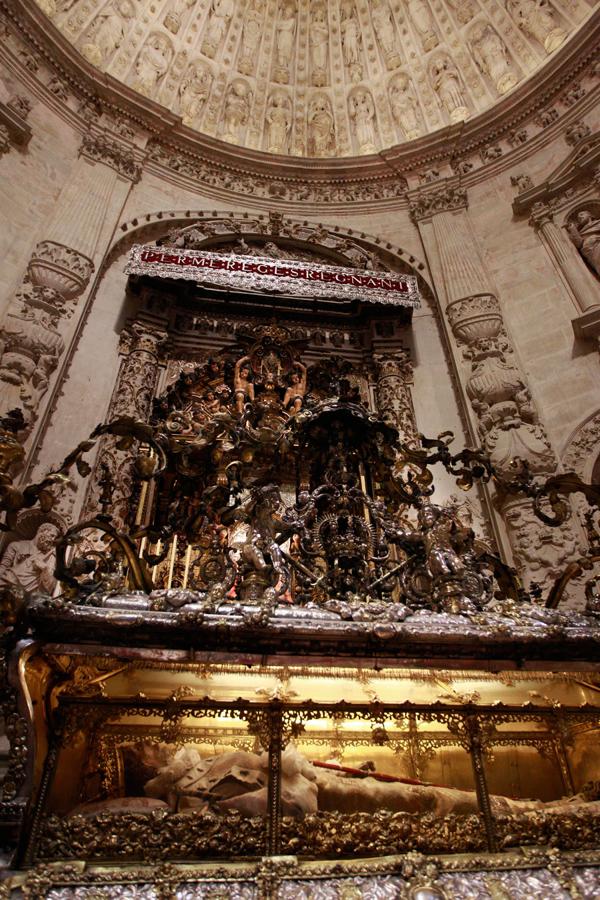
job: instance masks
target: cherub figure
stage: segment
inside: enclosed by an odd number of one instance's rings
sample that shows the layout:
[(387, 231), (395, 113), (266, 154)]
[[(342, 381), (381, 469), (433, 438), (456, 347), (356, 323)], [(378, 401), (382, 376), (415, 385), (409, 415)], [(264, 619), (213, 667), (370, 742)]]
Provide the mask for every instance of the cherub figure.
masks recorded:
[(234, 370), (234, 388), (236, 409), (239, 415), (242, 415), (246, 401), (252, 402), (255, 398), (254, 385), (251, 379), (251, 371), (249, 363), (250, 357), (246, 355), (236, 362)]
[(307, 388), (307, 367), (300, 363), (297, 363), (295, 368), (290, 375), (290, 383), (286, 390), (284, 395), (283, 404), (286, 409), (291, 406), (290, 414), (295, 415), (301, 410), (306, 392)]

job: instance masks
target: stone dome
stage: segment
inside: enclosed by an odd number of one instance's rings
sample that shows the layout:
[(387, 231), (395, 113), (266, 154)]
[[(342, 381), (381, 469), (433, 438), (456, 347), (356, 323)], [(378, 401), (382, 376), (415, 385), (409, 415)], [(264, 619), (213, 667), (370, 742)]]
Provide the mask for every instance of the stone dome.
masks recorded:
[(38, 0), (40, 6), (83, 57), (101, 70), (180, 116), (185, 127), (249, 149), (299, 157), (341, 157), (373, 154), (478, 115), (532, 75), (585, 20), (591, 9), (583, 0), (347, 0), (53, 0)]

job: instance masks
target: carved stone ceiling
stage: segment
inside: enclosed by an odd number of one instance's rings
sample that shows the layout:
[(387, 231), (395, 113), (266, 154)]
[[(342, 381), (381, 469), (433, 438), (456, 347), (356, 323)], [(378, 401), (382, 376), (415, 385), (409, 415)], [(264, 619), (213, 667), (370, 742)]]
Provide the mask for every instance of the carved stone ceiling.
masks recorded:
[(586, 0), (38, 0), (39, 5), (84, 57), (99, 68), (179, 115), (188, 127), (228, 142), (263, 151), (294, 156), (331, 157), (369, 154), (477, 115), (526, 79), (546, 61), (591, 12)]

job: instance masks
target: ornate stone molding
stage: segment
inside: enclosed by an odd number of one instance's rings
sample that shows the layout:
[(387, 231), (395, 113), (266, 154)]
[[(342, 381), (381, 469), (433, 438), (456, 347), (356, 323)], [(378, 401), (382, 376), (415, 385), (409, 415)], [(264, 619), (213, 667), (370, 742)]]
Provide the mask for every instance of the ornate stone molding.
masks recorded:
[(409, 210), (411, 219), (416, 223), (441, 212), (445, 212), (468, 207), (468, 199), (466, 189), (456, 185), (446, 184), (441, 189), (425, 193), (420, 193), (409, 200)]
[(25, 121), (32, 106), (26, 98), (15, 94), (7, 103), (0, 102), (0, 156), (10, 151), (13, 146), (24, 147), (28, 144), (32, 134), (31, 128)]
[(600, 455), (600, 412), (596, 412), (589, 417), (571, 436), (565, 447), (560, 459), (560, 467), (563, 472), (574, 471), (584, 480), (591, 481), (594, 464)]
[[(141, 421), (148, 420), (155, 392), (159, 368), (163, 360), (162, 354), (168, 337), (167, 333), (142, 321), (134, 321), (124, 329), (120, 336), (119, 351), (123, 358), (106, 418), (106, 422), (121, 416), (128, 416)], [(110, 512), (117, 527), (123, 524), (129, 507), (129, 497), (131, 492), (134, 461), (129, 458), (124, 460), (116, 445), (116, 439), (106, 436), (101, 442), (97, 458), (84, 502), (84, 518), (87, 511), (95, 513), (103, 507), (103, 499), (110, 497)]]
[(57, 242), (46, 240), (37, 244), (28, 265), (28, 274), (32, 283), (36, 286), (53, 290), (67, 300), (73, 300), (83, 292), (94, 270), (94, 265), (92, 260), (75, 250)]
[[(1, 0), (11, 24), (7, 44), (11, 52), (30, 62), (34, 57), (23, 45), (23, 39), (35, 47), (40, 79), (46, 66), (51, 65), (76, 93), (89, 99), (88, 107), (97, 105), (99, 96), (108, 107), (155, 135), (161, 144), (161, 170), (170, 169), (173, 177), (200, 181), (218, 190), (247, 192), (246, 180), (252, 182), (252, 196), (297, 203), (304, 200), (327, 204), (353, 202), (367, 203), (388, 198), (392, 203), (404, 194), (403, 179), (407, 173), (448, 161), (448, 148), (452, 147), (453, 158), (463, 158), (464, 165), (471, 167), (470, 179), (479, 179), (480, 150), (501, 143), (502, 159), (484, 165), (509, 166), (510, 147), (522, 147), (522, 136), (529, 140), (539, 133), (541, 126), (519, 127), (553, 97), (565, 98), (572, 84), (578, 84), (580, 98), (574, 104), (564, 101), (565, 126), (574, 109), (573, 120), (581, 104), (589, 106), (595, 75), (590, 63), (595, 50), (595, 20), (580, 35), (577, 47), (566, 44), (553, 54), (551, 61), (531, 78), (508, 94), (495, 108), (459, 126), (451, 125), (414, 144), (408, 141), (381, 152), (378, 157), (371, 156), (349, 161), (320, 159), (316, 167), (296, 159), (281, 157), (280, 175), (274, 178), (271, 165), (258, 150), (248, 149), (233, 152), (218, 140), (180, 129), (181, 119), (165, 110), (159, 114), (139, 95), (110, 76), (76, 64), (76, 60), (56, 38), (32, 0), (17, 4), (12, 0)], [(190, 97), (182, 97), (182, 110), (191, 109), (197, 101), (190, 86)], [(167, 132), (170, 146), (163, 139)], [(558, 128), (564, 120), (559, 116)]]
[(415, 440), (418, 434), (411, 394), (411, 386), (413, 375), (413, 367), (409, 352), (406, 348), (388, 353), (378, 353), (373, 356), (376, 378), (376, 397), (378, 410), (383, 419), (398, 430), (402, 438)]
[(141, 166), (136, 160), (132, 149), (128, 148), (104, 134), (93, 133), (84, 135), (80, 150), (80, 155), (94, 161), (103, 163), (110, 166), (119, 174), (135, 182), (139, 180), (141, 172)]

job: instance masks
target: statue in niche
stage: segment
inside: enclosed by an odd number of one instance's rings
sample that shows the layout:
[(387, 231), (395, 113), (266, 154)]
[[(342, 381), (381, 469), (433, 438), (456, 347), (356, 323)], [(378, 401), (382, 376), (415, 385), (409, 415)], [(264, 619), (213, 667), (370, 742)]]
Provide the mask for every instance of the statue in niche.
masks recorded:
[(374, 29), (382, 51), (388, 69), (396, 68), (400, 64), (401, 60), (396, 46), (395, 33), (390, 8), (387, 0), (372, 0), (371, 5), (371, 13)]
[(309, 152), (315, 156), (329, 156), (335, 148), (335, 125), (330, 100), (325, 94), (317, 94), (312, 97), (308, 106), (308, 124)]
[(8, 545), (0, 562), (0, 585), (29, 594), (37, 591), (51, 594), (56, 586), (56, 580), (54, 576), (55, 562), (54, 550), (59, 534), (57, 526), (51, 523), (44, 523), (39, 528), (33, 540), (14, 541)]
[(590, 210), (582, 210), (577, 213), (575, 217), (568, 222), (567, 230), (572, 241), (584, 259), (596, 275), (600, 277), (600, 219), (594, 217)]
[(261, 28), (263, 17), (263, 0), (250, 0), (244, 19), (242, 37), (238, 67), (239, 71), (245, 74), (251, 74), (254, 70), (256, 65), (258, 49), (261, 36)]
[(419, 137), (422, 133), (421, 123), (418, 111), (418, 104), (411, 91), (411, 85), (409, 77), (404, 73), (400, 73), (391, 80), (388, 89), (393, 117), (402, 130), (407, 140)]
[(266, 113), (267, 133), (267, 151), (273, 153), (281, 153), (285, 151), (292, 123), (292, 105), (289, 96), (283, 91), (275, 91), (270, 97)]
[(182, 17), (187, 9), (191, 8), (194, 4), (196, 0), (171, 0), (168, 10), (163, 21), (164, 27), (173, 34), (177, 34), (181, 26)]
[(545, 0), (507, 0), (507, 9), (517, 22), (523, 31), (534, 38), (542, 44), (548, 54), (552, 53), (556, 48), (562, 44), (566, 37), (566, 33), (555, 21), (552, 9)]
[(374, 123), (375, 109), (372, 98), (368, 90), (364, 88), (360, 88), (353, 93), (349, 99), (350, 116), (353, 123), (360, 154), (369, 154), (376, 152)]
[(472, 29), (470, 33), (470, 43), (474, 57), (481, 71), (492, 80), (499, 94), (503, 94), (512, 88), (517, 82), (517, 75), (512, 71), (506, 47), (494, 29), (488, 23), (478, 22)]
[(212, 81), (212, 74), (209, 68), (200, 59), (190, 63), (187, 69), (179, 87), (179, 108), (184, 125), (192, 126), (197, 122), (210, 92)]
[(459, 73), (455, 65), (449, 57), (444, 55), (434, 60), (431, 64), (430, 70), (433, 86), (443, 106), (449, 115), (450, 121), (454, 123), (465, 120), (470, 114), (464, 97)]
[(153, 32), (148, 37), (138, 57), (135, 66), (136, 76), (134, 87), (142, 93), (149, 97), (153, 97), (156, 92), (157, 85), (168, 69), (173, 56), (173, 49), (167, 36), (159, 32)]
[(224, 131), (221, 139), (238, 144), (241, 140), (241, 130), (247, 123), (249, 117), (252, 92), (248, 84), (243, 79), (237, 79), (232, 82), (227, 92), (223, 117)]
[(346, 0), (341, 7), (341, 24), (342, 46), (344, 61), (349, 70), (352, 82), (358, 82), (362, 77), (361, 53), (360, 48), (360, 28), (353, 0)]
[(276, 45), (275, 52), (276, 66), (274, 74), (274, 79), (279, 82), (285, 83), (289, 82), (289, 69), (293, 54), (295, 32), (296, 26), (296, 8), (292, 0), (284, 0), (281, 7), (276, 29)]
[(408, 8), (411, 19), (420, 37), (424, 50), (429, 51), (438, 45), (439, 41), (435, 28), (431, 12), (426, 0), (409, 0), (408, 4)]
[(327, 70), (329, 39), (329, 30), (327, 20), (327, 10), (323, 3), (319, 2), (311, 6), (311, 18), (309, 31), (311, 62), (311, 72), (312, 84), (318, 87), (327, 84)]
[(135, 8), (132, 0), (115, 0), (115, 2), (109, 5), (104, 13), (98, 16), (84, 38), (81, 48), (82, 55), (94, 65), (100, 66), (108, 61), (113, 54), (121, 45), (129, 28), (131, 22), (135, 16)]
[(235, 5), (234, 0), (213, 0), (211, 13), (210, 13), (206, 27), (201, 49), (203, 54), (213, 59), (224, 39), (231, 19), (235, 10)]

